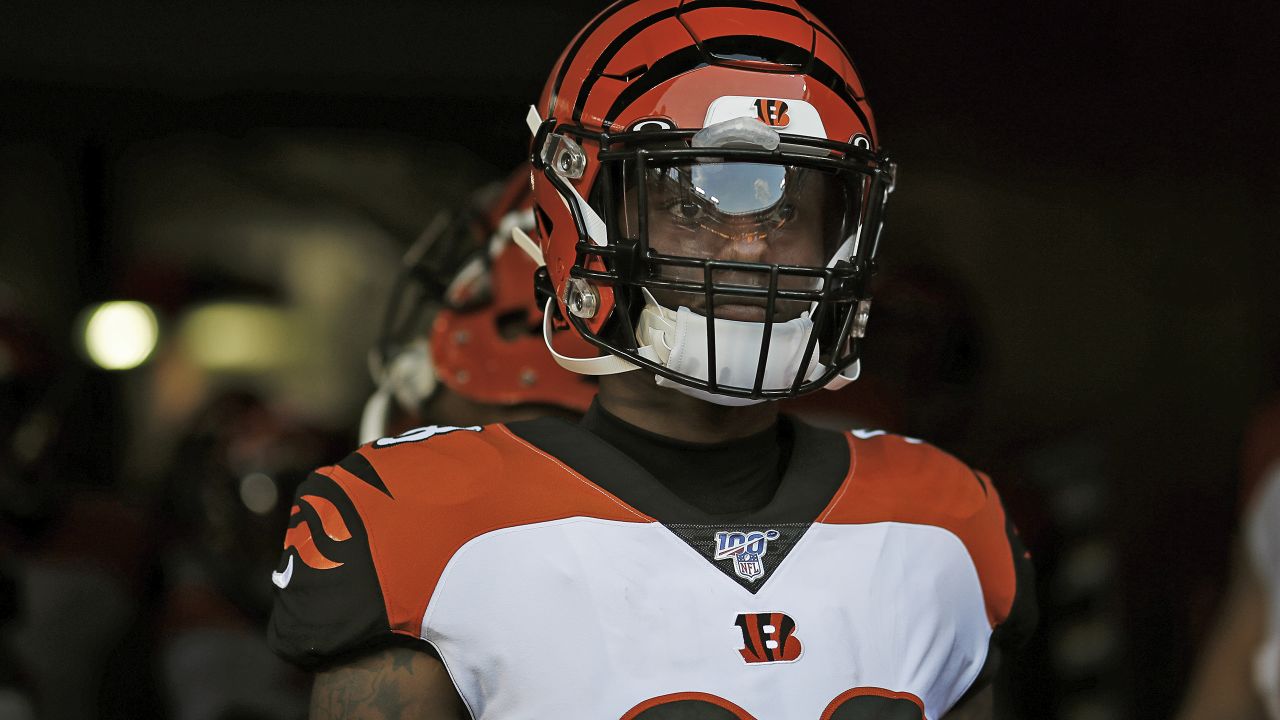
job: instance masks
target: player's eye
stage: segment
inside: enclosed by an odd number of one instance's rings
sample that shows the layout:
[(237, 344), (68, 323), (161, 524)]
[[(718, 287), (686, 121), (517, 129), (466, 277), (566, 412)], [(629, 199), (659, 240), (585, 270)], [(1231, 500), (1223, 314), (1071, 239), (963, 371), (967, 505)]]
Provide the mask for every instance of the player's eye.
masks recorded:
[(682, 225), (690, 226), (698, 223), (705, 215), (706, 211), (702, 203), (689, 199), (678, 199), (669, 204), (667, 210), (675, 221)]

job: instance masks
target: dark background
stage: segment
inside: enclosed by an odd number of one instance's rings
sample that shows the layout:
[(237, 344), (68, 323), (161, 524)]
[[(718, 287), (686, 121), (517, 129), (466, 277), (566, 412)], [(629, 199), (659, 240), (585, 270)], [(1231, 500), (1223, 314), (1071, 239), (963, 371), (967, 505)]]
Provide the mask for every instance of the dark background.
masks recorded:
[[(853, 3), (807, 2), (844, 39), (865, 80), (885, 145), (902, 166), (884, 251), (886, 266), (929, 263), (965, 287), (982, 340), (982, 369), (962, 428), (947, 428), (965, 459), (993, 470), (1040, 563), (1044, 629), (1009, 682), (1010, 712), (1026, 718), (1158, 718), (1175, 706), (1225, 575), (1240, 502), (1238, 449), (1251, 412), (1278, 389), (1280, 370), (1280, 151), (1276, 43), (1280, 6), (1273, 2)], [(196, 299), (236, 293), (279, 299), (308, 241), (287, 228), (320, 216), (347, 239), (330, 281), (364, 300), (315, 317), (351, 328), (381, 310), (396, 257), (439, 208), (456, 205), (473, 186), (514, 166), (528, 139), (522, 119), (559, 51), (601, 3), (323, 1), (254, 3), (47, 2), (0, 8), (0, 278), (54, 346), (65, 396), (59, 412), (77, 443), (76, 483), (145, 498), (161, 460), (148, 455), (146, 380), (87, 369), (68, 341), (81, 307), (108, 298), (140, 297), (175, 312)], [(361, 353), (372, 337), (338, 331), (332, 363), (347, 386), (307, 406), (307, 419), (339, 434), (351, 426), (367, 386)]]

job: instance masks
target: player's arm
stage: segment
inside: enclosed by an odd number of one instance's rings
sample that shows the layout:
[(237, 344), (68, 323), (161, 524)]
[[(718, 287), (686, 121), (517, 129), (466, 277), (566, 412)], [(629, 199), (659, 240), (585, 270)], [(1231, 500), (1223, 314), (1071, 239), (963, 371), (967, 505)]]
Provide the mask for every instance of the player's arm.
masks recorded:
[(967, 698), (955, 706), (944, 716), (943, 720), (991, 720), (993, 716), (993, 690), (989, 684), (986, 688)]
[(311, 697), (310, 720), (389, 720), (393, 718), (413, 718), (421, 720), (466, 720), (469, 716), (442, 663), (427, 653), (409, 648), (391, 647), (316, 674)]
[(277, 654), (302, 668), (316, 672), (311, 699), (311, 717), (322, 720), (337, 719), (423, 718), (427, 720), (455, 720), (469, 717), (441, 661), (427, 645), (410, 634), (413, 624), (389, 618), (382, 580), (398, 569), (393, 565), (375, 568), (373, 548), (379, 531), (388, 532), (387, 524), (402, 512), (373, 469), (356, 454), (338, 466), (320, 469), (300, 485), (294, 501), (278, 570), (272, 574), (276, 597), (268, 628), (268, 643)]
[(1252, 684), (1253, 673), (1252, 664), (1255, 651), (1264, 634), (1265, 612), (1264, 590), (1243, 552), (1238, 552), (1227, 594), (1219, 610), (1219, 615), (1206, 641), (1178, 720), (1263, 720), (1265, 713)]

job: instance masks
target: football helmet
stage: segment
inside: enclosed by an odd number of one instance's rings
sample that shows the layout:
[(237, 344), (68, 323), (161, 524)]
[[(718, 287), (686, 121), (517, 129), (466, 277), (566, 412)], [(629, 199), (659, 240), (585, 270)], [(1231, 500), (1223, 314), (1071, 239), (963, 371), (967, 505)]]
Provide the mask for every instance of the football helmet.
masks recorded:
[(870, 305), (868, 282), (874, 270), (887, 197), (894, 187), (896, 166), (879, 149), (875, 125), (859, 78), (843, 46), (816, 17), (790, 0), (620, 0), (593, 19), (564, 51), (530, 115), (533, 200), (544, 270), (539, 282), (549, 309), (545, 331), (550, 346), (555, 323), (608, 354), (574, 358), (551, 349), (558, 363), (578, 373), (600, 375), (642, 368), (655, 374), (656, 383), (723, 405), (747, 404), (841, 386), (855, 378)]
[[(438, 217), (406, 254), (385, 315), (380, 337), (371, 354), (370, 365), (378, 389), (367, 405), (360, 433), (362, 443), (386, 435), (391, 401), (407, 412), (417, 412), (442, 386), (474, 402), (502, 406), (537, 404), (583, 413), (595, 395), (596, 384), (588, 378), (566, 372), (548, 356), (541, 333), (543, 307), (535, 298), (533, 278), (536, 267), (525, 251), (511, 241), (516, 228), (524, 238), (534, 231), (528, 165), (521, 165), (503, 183), (480, 189), (462, 213)], [(565, 352), (589, 353), (590, 346), (578, 338), (564, 337), (556, 341)]]

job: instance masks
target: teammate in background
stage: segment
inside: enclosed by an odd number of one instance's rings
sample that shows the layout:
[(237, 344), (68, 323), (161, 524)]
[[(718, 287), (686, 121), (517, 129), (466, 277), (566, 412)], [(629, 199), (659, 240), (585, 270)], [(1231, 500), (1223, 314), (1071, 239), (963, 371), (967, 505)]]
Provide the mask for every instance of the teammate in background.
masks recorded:
[(534, 224), (528, 164), (521, 164), (502, 183), (484, 187), (473, 195), (470, 206), (451, 218), (443, 215), (434, 220), (405, 255), (402, 270), (394, 285), (378, 341), (371, 354), (370, 366), (378, 389), (366, 405), (360, 431), (361, 444), (429, 422), (452, 425), (484, 424), (554, 414), (576, 417), (586, 410), (597, 390), (594, 380), (560, 369), (546, 351), (541, 333), (542, 309), (535, 300), (532, 277), (536, 267), (525, 252), (511, 241), (513, 229), (533, 233)]
[[(261, 582), (276, 561), (279, 526), (288, 520), (289, 505), (276, 506), (277, 491), (289, 500), (308, 469), (334, 450), (331, 442), (248, 393), (223, 394), (201, 414), (177, 452), (166, 485), (164, 517), (167, 581), (157, 628), (167, 711), (176, 720), (223, 717), (296, 718), (307, 708), (308, 679), (267, 651), (262, 630), (270, 607), (272, 586)], [(425, 417), (440, 422), (473, 422), (546, 412), (552, 408), (580, 415), (595, 393), (595, 384), (556, 366), (546, 352), (540, 332), (541, 309), (534, 303), (531, 260), (509, 242), (511, 225), (524, 224), (532, 230), (528, 166), (518, 169), (505, 184), (484, 189), (455, 221), (434, 223), (409, 253), (388, 312), (388, 326), (375, 349), (375, 363), (413, 372), (383, 383), (367, 417), (374, 438), (400, 431)], [(482, 356), (459, 353), (461, 347), (484, 348)]]
[(314, 464), (332, 453), (338, 439), (309, 425), (251, 392), (230, 390), (219, 393), (196, 415), (168, 463), (161, 502), (156, 513), (164, 585), (149, 635), (153, 636), (167, 719), (202, 720), (213, 718), (251, 718), (255, 720), (292, 720), (306, 709), (308, 697), (307, 677), (274, 655), (264, 641), (263, 632), (272, 603), (271, 586), (261, 582), (272, 570), (279, 526), (288, 520), (289, 500)]
[(885, 203), (894, 185), (894, 166), (881, 152), (870, 110), (847, 52), (816, 18), (789, 0), (620, 0), (598, 15), (564, 52), (530, 118), (537, 243), (514, 233), (538, 266), (546, 344), (561, 367), (600, 378), (598, 398), (578, 424), (551, 417), (486, 426), (420, 428), (369, 443), (337, 465), (318, 470), (299, 490), (279, 567), (270, 641), (281, 655), (319, 671), (312, 696), (312, 718), (415, 716), (425, 718), (893, 718), (898, 720), (991, 717), (989, 679), (1002, 657), (1034, 624), (1030, 564), (987, 477), (919, 440), (877, 432), (818, 430), (779, 414), (776, 401), (842, 386), (856, 378)]
[(1246, 437), (1242, 466), (1245, 507), (1241, 545), (1234, 560), (1231, 580), (1194, 675), (1178, 720), (1280, 720), (1280, 401), (1276, 401), (1259, 414)]

